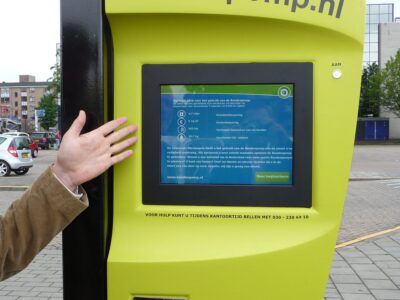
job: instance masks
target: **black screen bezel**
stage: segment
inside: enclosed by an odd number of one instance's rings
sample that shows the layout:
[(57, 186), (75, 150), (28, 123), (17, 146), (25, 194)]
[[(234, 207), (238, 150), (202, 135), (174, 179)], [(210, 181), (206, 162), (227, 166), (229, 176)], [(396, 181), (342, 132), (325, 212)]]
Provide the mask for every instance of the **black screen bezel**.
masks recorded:
[[(304, 207), (308, 208), (312, 206), (312, 139), (313, 117), (313, 63), (241, 63), (236, 64), (145, 64), (142, 68), (142, 128), (143, 132), (142, 165), (142, 188), (143, 196), (142, 203), (146, 205), (236, 206), (263, 207)], [(293, 103), (293, 156), (292, 185), (212, 185), (190, 184), (160, 184), (161, 160), (160, 156), (161, 146), (160, 124), (161, 120), (161, 85), (194, 85), (197, 84), (293, 84), (294, 88)]]

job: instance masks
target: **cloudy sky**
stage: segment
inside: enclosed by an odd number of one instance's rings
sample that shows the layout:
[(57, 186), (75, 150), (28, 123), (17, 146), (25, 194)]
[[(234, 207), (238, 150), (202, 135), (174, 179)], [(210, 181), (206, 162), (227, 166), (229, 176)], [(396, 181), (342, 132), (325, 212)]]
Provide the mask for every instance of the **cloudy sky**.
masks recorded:
[[(28, 74), (36, 76), (36, 81), (44, 81), (51, 77), (50, 67), (54, 65), (56, 61), (56, 44), (60, 42), (60, 10), (59, 0), (0, 0), (0, 82), (15, 82), (19, 80), (18, 74)], [(400, 17), (400, 0), (367, 0), (367, 3), (395, 3), (395, 16)]]
[(60, 9), (59, 0), (0, 0), (0, 82), (17, 82), (20, 74), (28, 74), (36, 76), (36, 81), (44, 81), (53, 75), (50, 69), (56, 62), (56, 45), (60, 40)]

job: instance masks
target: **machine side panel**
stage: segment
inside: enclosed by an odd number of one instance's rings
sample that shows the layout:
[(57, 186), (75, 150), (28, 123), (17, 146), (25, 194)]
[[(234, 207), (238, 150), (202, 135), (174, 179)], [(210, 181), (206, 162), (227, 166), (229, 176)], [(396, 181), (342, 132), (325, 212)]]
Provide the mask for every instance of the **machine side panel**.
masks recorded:
[[(85, 110), (87, 117), (86, 125), (83, 131), (89, 131), (104, 123), (103, 81), (103, 2), (96, 0), (61, 0), (62, 50), (62, 132), (65, 132), (81, 110)], [(83, 185), (90, 200), (90, 208), (81, 214), (63, 233), (63, 271), (64, 299), (68, 300), (91, 299), (101, 300), (106, 298), (106, 274), (104, 236), (104, 177), (99, 177)]]

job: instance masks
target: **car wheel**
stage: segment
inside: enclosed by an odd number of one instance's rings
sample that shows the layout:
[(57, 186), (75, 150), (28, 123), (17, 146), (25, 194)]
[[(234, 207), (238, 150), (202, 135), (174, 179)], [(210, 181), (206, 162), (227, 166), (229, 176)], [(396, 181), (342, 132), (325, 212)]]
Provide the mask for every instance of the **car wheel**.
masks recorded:
[(38, 156), (38, 149), (36, 149), (32, 151), (32, 157), (35, 158)]
[(8, 176), (10, 174), (11, 170), (9, 164), (7, 162), (0, 160), (0, 177), (4, 176)]
[(22, 175), (26, 174), (29, 170), (29, 168), (20, 168), (22, 169), (14, 170), (14, 172), (18, 175)]

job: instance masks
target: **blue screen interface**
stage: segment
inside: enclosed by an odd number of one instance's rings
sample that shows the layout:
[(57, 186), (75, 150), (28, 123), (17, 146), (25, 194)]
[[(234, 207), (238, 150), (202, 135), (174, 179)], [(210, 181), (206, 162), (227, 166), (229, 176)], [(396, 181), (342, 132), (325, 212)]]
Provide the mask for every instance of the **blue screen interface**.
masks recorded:
[(160, 160), (161, 164), (160, 179), (160, 184), (243, 185), (292, 185), (293, 153), (293, 84), (245, 84), (241, 85), (225, 84), (221, 85), (213, 84), (211, 85), (161, 85), (161, 143)]

